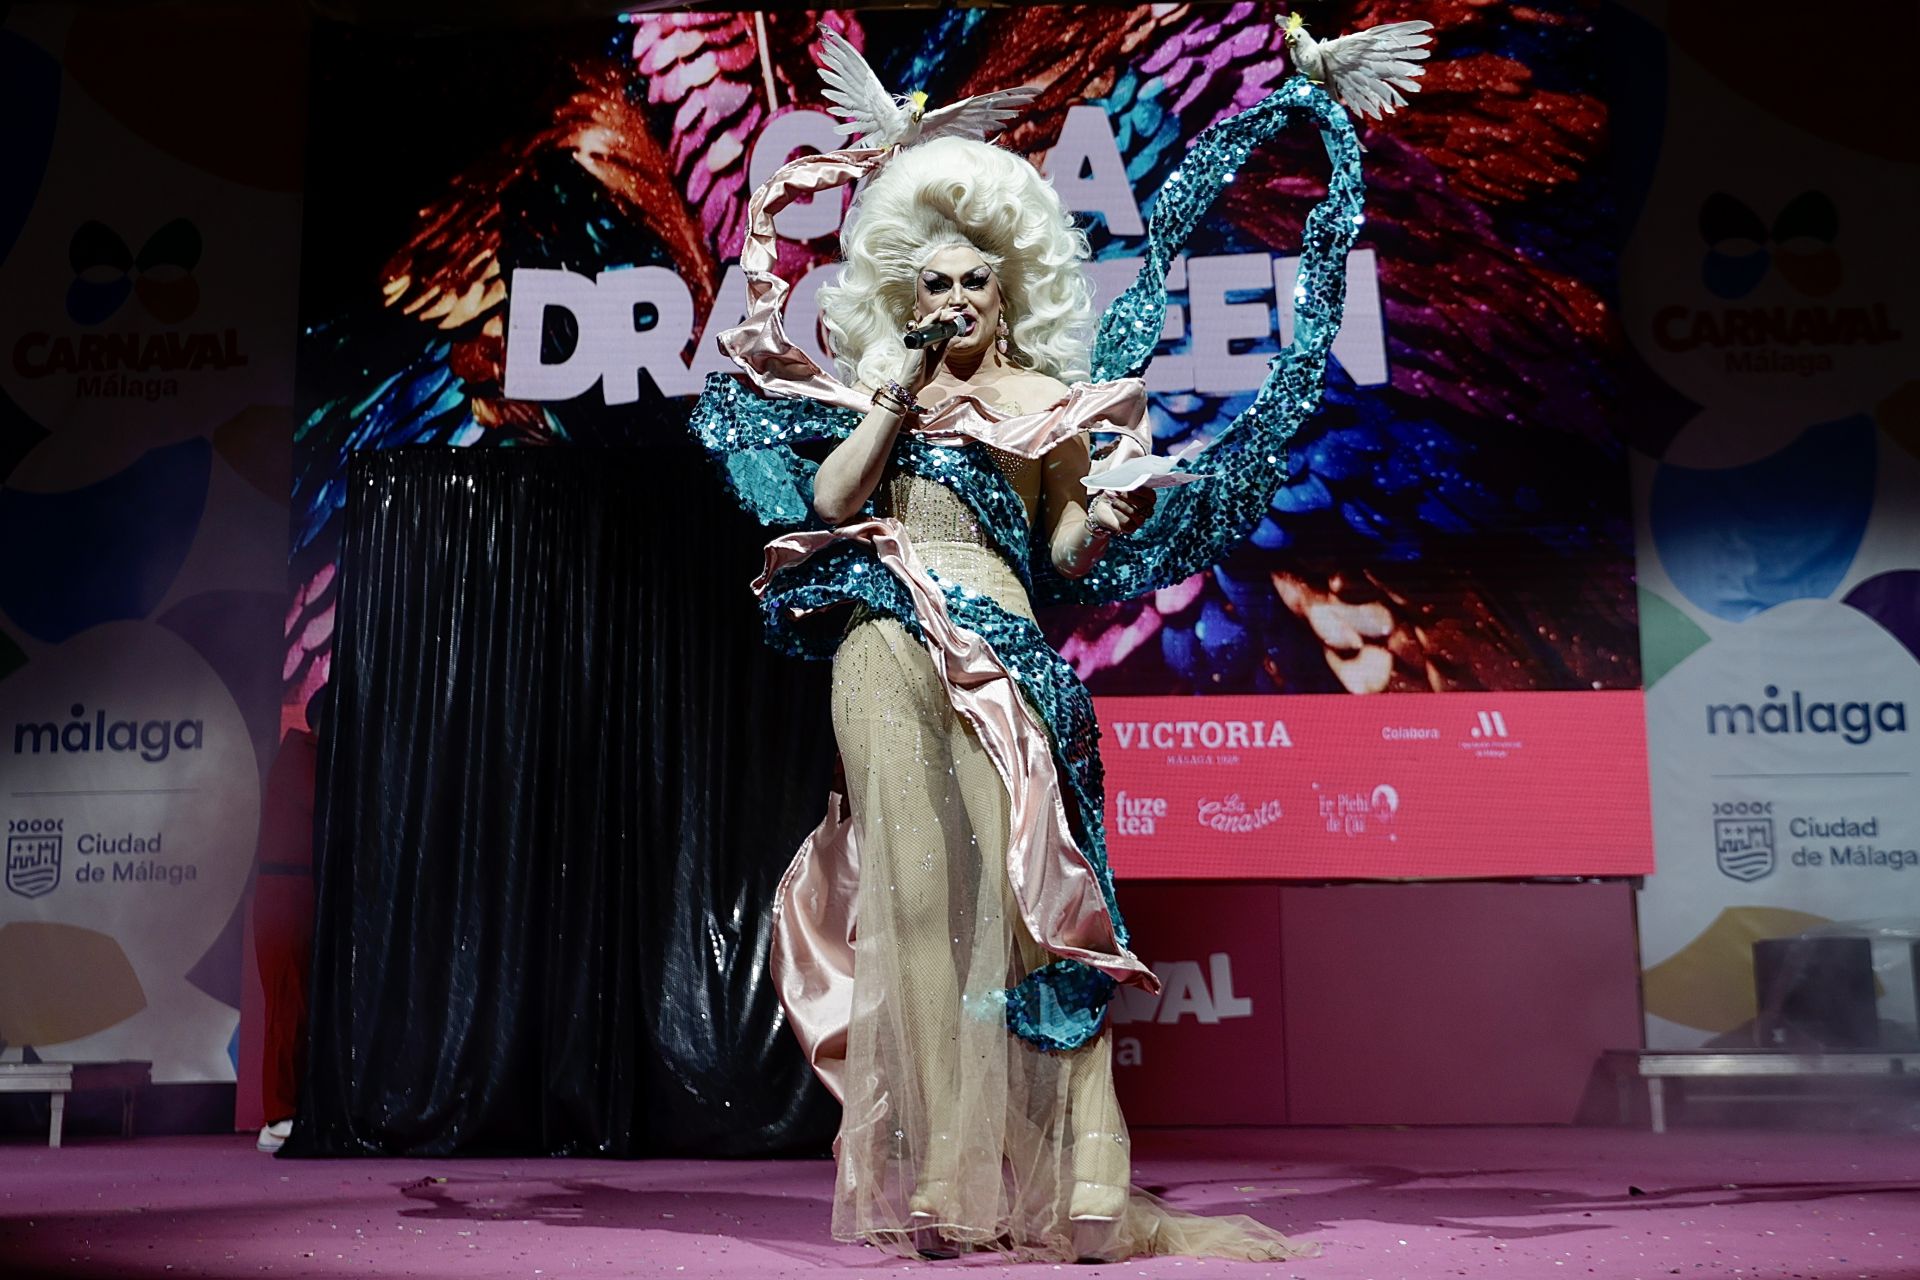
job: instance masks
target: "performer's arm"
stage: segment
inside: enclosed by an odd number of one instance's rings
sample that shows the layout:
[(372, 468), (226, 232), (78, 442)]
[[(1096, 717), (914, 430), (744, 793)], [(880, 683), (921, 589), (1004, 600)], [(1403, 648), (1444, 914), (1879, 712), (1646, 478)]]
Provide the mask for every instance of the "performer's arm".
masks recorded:
[(1054, 567), (1064, 576), (1077, 579), (1087, 573), (1105, 550), (1111, 535), (1131, 533), (1142, 525), (1153, 510), (1156, 495), (1152, 489), (1120, 494), (1102, 494), (1090, 501), (1082, 481), (1089, 473), (1091, 462), (1087, 436), (1083, 433), (1063, 442), (1048, 453), (1045, 460), (1045, 493), (1050, 553)]
[[(858, 513), (880, 483), (902, 422), (921, 407), (914, 400), (938, 370), (946, 345), (944, 341), (916, 351), (909, 350), (897, 383), (870, 390), (873, 406), (853, 432), (834, 449), (821, 464), (814, 482), (813, 509), (822, 519), (836, 526)], [(951, 318), (958, 308), (944, 306), (917, 323), (924, 324)]]
[(882, 391), (856, 429), (835, 447), (820, 466), (814, 482), (813, 509), (823, 520), (838, 526), (858, 513), (879, 483), (906, 412)]

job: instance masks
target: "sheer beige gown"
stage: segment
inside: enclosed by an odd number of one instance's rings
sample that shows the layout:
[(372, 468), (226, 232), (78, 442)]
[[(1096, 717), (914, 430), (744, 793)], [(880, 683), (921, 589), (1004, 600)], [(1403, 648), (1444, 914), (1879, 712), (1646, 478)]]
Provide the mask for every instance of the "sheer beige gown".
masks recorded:
[[(1055, 958), (1036, 943), (1012, 897), (1008, 872), (1009, 792), (974, 731), (956, 712), (925, 646), (891, 617), (856, 615), (833, 663), (832, 715), (860, 849), (851, 1019), (847, 1028), (833, 1234), (910, 1253), (992, 1249), (1024, 1258), (1066, 1260), (1172, 1253), (1253, 1258), (1293, 1257), (1303, 1250), (1246, 1217), (1215, 1219), (1183, 1214), (1130, 1187), (1130, 1138), (1115, 1097), (1109, 1032), (1075, 1052), (1048, 1052), (1008, 1032), (1001, 992)], [(892, 473), (884, 482), (877, 508), (902, 523), (923, 565), (937, 579), (986, 594), (1011, 613), (1034, 616), (1018, 575), (985, 544), (973, 513), (946, 488), (922, 478)], [(995, 451), (994, 459), (1023, 498), (1031, 522), (1040, 514), (1044, 462)]]
[[(769, 590), (781, 571), (843, 540), (865, 543), (872, 571), (892, 574), (911, 596), (923, 640), (887, 617), (854, 616), (835, 657), (832, 714), (848, 787), (797, 853), (776, 895), (772, 971), (793, 1031), (821, 1078), (844, 1102), (832, 1232), (906, 1253), (984, 1248), (1030, 1259), (1122, 1258), (1149, 1253), (1254, 1258), (1293, 1257), (1304, 1250), (1248, 1217), (1196, 1218), (1130, 1187), (1130, 1141), (1115, 1098), (1108, 1034), (1073, 1052), (1046, 1052), (1008, 1031), (1002, 993), (1036, 968), (1064, 956), (1120, 980), (1157, 988), (1157, 980), (1119, 940), (1096, 875), (1075, 843), (1044, 725), (988, 644), (952, 621), (934, 577), (986, 595), (1018, 616), (1033, 616), (1018, 575), (990, 549), (969, 508), (938, 483), (892, 473), (876, 496), (879, 518), (782, 535), (769, 544), (757, 592)], [(747, 318), (718, 341), (759, 394), (868, 412), (872, 398), (833, 377), (785, 334), (774, 216), (794, 199), (848, 185), (886, 163), (886, 149), (854, 148), (790, 161), (753, 194), (739, 263), (748, 280)], [(1135, 455), (1152, 449), (1143, 380), (1074, 383), (1063, 400), (1036, 413), (1010, 415), (965, 393), (934, 406), (911, 427), (937, 444), (987, 445), (1036, 522), (1049, 450), (1091, 428), (1130, 439)]]

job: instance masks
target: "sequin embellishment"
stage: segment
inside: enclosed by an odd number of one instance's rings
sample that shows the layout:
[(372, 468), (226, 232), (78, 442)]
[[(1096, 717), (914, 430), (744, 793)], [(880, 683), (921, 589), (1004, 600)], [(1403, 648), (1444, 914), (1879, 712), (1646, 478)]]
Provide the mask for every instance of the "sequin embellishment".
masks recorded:
[[(937, 448), (911, 432), (900, 435), (891, 463), (898, 475), (943, 486), (960, 502), (938, 515), (957, 540), (992, 548), (1016, 572), (1035, 605), (1112, 603), (1177, 583), (1213, 564), (1257, 526), (1275, 489), (1286, 480), (1286, 443), (1318, 406), (1328, 354), (1343, 315), (1346, 256), (1362, 225), (1363, 187), (1358, 143), (1347, 115), (1320, 86), (1294, 75), (1260, 103), (1203, 131), (1156, 198), (1143, 265), (1136, 282), (1106, 311), (1091, 354), (1094, 377), (1103, 380), (1143, 374), (1160, 337), (1166, 302), (1165, 272), (1193, 228), (1258, 144), (1299, 120), (1316, 126), (1332, 164), (1328, 191), (1306, 220), (1294, 300), (1294, 340), (1270, 361), (1269, 374), (1250, 405), (1185, 465), (1210, 481), (1167, 491), (1144, 529), (1114, 541), (1086, 577), (1070, 580), (1054, 571), (1043, 540), (1030, 537), (1028, 509), (1003, 454), (979, 444)], [(1056, 765), (1070, 796), (1075, 842), (1093, 869), (1123, 946), (1127, 936), (1114, 897), (1104, 835), (1103, 778), (1092, 698), (1034, 623), (979, 593), (942, 583), (952, 620), (986, 639), (1047, 728)], [(760, 397), (737, 376), (713, 374), (693, 412), (690, 427), (724, 470), (729, 489), (756, 518), (770, 527), (822, 527), (810, 505), (815, 464), (797, 454), (794, 445), (843, 439), (859, 421), (859, 414), (811, 401)], [(846, 629), (845, 603), (897, 619), (911, 636), (923, 637), (906, 589), (859, 544), (839, 542), (777, 574), (761, 601), (768, 640), (783, 652), (830, 658)], [(1035, 971), (1005, 994), (1008, 1029), (1037, 1046), (1059, 1050), (1078, 1048), (1099, 1033), (1115, 983), (1105, 975), (1077, 961), (1061, 960)]]

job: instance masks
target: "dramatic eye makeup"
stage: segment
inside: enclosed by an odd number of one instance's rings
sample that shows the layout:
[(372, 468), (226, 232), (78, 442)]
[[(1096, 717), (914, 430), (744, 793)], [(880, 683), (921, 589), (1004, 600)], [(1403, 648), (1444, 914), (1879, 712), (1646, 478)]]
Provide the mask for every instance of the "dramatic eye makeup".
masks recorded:
[[(932, 295), (946, 292), (952, 288), (952, 277), (942, 273), (929, 271), (923, 273), (920, 280), (922, 288)], [(967, 272), (961, 278), (961, 286), (970, 291), (984, 290), (991, 278), (991, 269), (983, 265)]]

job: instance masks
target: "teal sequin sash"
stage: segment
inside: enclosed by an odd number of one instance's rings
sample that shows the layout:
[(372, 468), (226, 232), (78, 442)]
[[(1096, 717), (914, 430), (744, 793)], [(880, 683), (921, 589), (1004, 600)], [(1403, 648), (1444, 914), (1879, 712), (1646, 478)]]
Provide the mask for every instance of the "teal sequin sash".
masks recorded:
[[(1091, 353), (1094, 377), (1104, 380), (1143, 374), (1161, 337), (1166, 299), (1165, 273), (1194, 227), (1258, 144), (1299, 120), (1317, 126), (1331, 162), (1329, 189), (1307, 218), (1295, 293), (1293, 342), (1272, 359), (1267, 378), (1249, 406), (1184, 466), (1206, 480), (1163, 492), (1152, 519), (1132, 537), (1114, 540), (1087, 576), (1072, 580), (1054, 571), (1043, 540), (1032, 539), (1021, 500), (976, 442), (944, 447), (902, 432), (891, 459), (894, 467), (945, 485), (974, 511), (993, 546), (1018, 572), (1036, 605), (1112, 603), (1175, 584), (1207, 568), (1253, 531), (1286, 475), (1286, 444), (1318, 405), (1328, 354), (1343, 313), (1346, 257), (1362, 225), (1363, 189), (1357, 140), (1346, 114), (1319, 85), (1295, 75), (1259, 104), (1203, 131), (1157, 196), (1140, 276), (1105, 314)], [(858, 423), (859, 414), (813, 401), (762, 397), (738, 376), (714, 374), (695, 408), (690, 427), (723, 468), (729, 488), (752, 515), (771, 528), (821, 527), (810, 506), (816, 465), (795, 447), (844, 439)], [(1052, 755), (1074, 803), (1069, 806), (1076, 843), (1096, 873), (1121, 945), (1127, 941), (1106, 856), (1103, 777), (1091, 695), (1032, 622), (1004, 610), (983, 594), (941, 582), (951, 618), (987, 641), (1050, 732)], [(907, 591), (860, 543), (838, 543), (777, 573), (761, 599), (768, 640), (784, 652), (830, 658), (845, 626), (838, 604), (862, 604), (921, 635)], [(1114, 984), (1109, 977), (1077, 961), (1062, 960), (1037, 971), (1005, 994), (1009, 1030), (1044, 1049), (1076, 1049), (1099, 1033)]]

